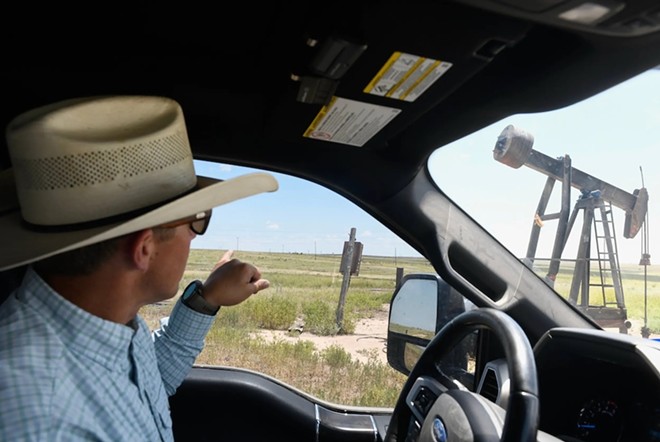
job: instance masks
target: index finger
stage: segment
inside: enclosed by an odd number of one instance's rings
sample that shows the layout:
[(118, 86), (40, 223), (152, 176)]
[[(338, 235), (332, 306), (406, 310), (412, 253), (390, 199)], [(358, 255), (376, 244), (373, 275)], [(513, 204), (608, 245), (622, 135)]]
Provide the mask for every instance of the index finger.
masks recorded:
[(232, 259), (234, 251), (230, 249), (225, 252), (222, 257), (218, 260), (213, 269), (214, 270)]
[(230, 249), (225, 252), (220, 260), (223, 261), (227, 261), (231, 260), (232, 256), (233, 256), (234, 250)]

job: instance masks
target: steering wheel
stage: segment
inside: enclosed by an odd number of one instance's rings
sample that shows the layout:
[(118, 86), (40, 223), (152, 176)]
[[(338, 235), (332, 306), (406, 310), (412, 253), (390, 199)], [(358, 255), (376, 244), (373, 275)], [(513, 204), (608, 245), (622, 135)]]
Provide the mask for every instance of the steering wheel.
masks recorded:
[[(395, 406), (386, 437), (386, 441), (453, 442), (478, 442), (489, 441), (516, 442), (537, 440), (539, 408), (537, 374), (533, 351), (527, 338), (519, 325), (508, 314), (492, 308), (479, 308), (462, 313), (444, 326), (429, 343), (412, 370)], [(466, 389), (441, 371), (436, 363), (470, 333), (479, 329), (489, 329), (499, 340), (504, 350), (510, 378), (510, 395), (505, 409)], [(432, 383), (439, 383), (442, 387), (430, 394)], [(416, 397), (410, 398), (411, 392)]]

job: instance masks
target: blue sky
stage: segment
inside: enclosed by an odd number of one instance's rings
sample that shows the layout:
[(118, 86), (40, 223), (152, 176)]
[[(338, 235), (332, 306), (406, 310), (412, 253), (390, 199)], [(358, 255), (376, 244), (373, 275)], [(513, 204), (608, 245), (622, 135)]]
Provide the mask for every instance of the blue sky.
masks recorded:
[[(224, 250), (230, 248), (236, 250), (315, 254), (341, 253), (344, 241), (348, 241), (351, 228), (356, 227), (356, 239), (364, 244), (363, 254), (385, 256), (420, 256), (417, 252), (352, 203), (319, 185), (285, 175), (273, 173), (279, 183), (279, 189), (275, 192), (258, 195), (215, 208), (208, 232), (194, 240), (191, 247)], [(247, 168), (195, 161), (197, 174), (227, 179), (252, 171)]]
[[(524, 167), (515, 170), (494, 160), (491, 151), (498, 136), (507, 124), (514, 124), (535, 136), (534, 149), (552, 157), (571, 156), (572, 166), (630, 193), (642, 186), (641, 171), (649, 194), (649, 248), (652, 264), (656, 264), (656, 255), (660, 253), (660, 206), (657, 202), (660, 195), (660, 70), (656, 69), (574, 106), (543, 114), (514, 116), (492, 125), (475, 134), (444, 147), (431, 157), (429, 165), (441, 188), (464, 207), (474, 218), (488, 229), (518, 256), (525, 256), (532, 218), (547, 176)], [(386, 256), (420, 256), (414, 250), (350, 202), (320, 186), (280, 174), (274, 174), (280, 183), (279, 191), (234, 202), (216, 209), (208, 233), (194, 240), (192, 247), (223, 250), (229, 249), (273, 252), (340, 253), (352, 227), (356, 227), (357, 239), (364, 244), (364, 254)], [(631, 240), (623, 237), (623, 211), (615, 207), (614, 218), (619, 257), (622, 263), (637, 263), (641, 255), (641, 233)], [(245, 168), (195, 161), (198, 174), (226, 179), (251, 171)], [(540, 247), (549, 247), (545, 253), (549, 257), (556, 224), (548, 221), (543, 229)], [(546, 213), (557, 211), (559, 206), (552, 201)], [(558, 182), (553, 193), (559, 196), (560, 186)], [(577, 198), (578, 192), (573, 188), (572, 199)], [(567, 248), (568, 258), (572, 252)]]
[[(479, 222), (490, 231), (517, 256), (523, 257), (526, 252), (533, 219), (547, 176), (524, 166), (515, 170), (493, 159), (492, 151), (498, 136), (509, 123), (534, 135), (534, 149), (554, 158), (570, 155), (573, 167), (630, 193), (642, 186), (642, 171), (649, 198), (648, 227), (649, 248), (652, 265), (660, 262), (660, 151), (660, 70), (654, 69), (625, 83), (575, 105), (549, 113), (520, 115), (508, 118), (439, 150), (430, 158), (430, 167), (435, 173), (435, 178), (445, 192), (457, 201)], [(620, 263), (638, 263), (641, 256), (641, 232), (631, 240), (623, 237), (625, 211), (615, 207), (613, 211), (615, 233)], [(540, 246), (545, 248), (543, 255), (540, 249), (536, 256), (550, 257), (557, 226), (556, 221), (547, 221), (542, 229)], [(546, 213), (558, 212), (562, 184), (556, 182), (551, 202)], [(578, 252), (574, 245), (580, 228), (574, 226), (564, 258), (575, 258)], [(573, 188), (571, 194), (572, 205), (580, 194)], [(465, 177), (466, 169), (472, 173)]]

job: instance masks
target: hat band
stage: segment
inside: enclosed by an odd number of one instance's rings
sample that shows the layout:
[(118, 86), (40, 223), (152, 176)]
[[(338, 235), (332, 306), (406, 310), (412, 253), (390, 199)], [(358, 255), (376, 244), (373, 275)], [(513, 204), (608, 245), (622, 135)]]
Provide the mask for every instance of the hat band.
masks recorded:
[(196, 191), (200, 189), (197, 183), (194, 187), (180, 194), (168, 199), (146, 207), (134, 210), (129, 212), (85, 222), (59, 225), (42, 225), (31, 223), (23, 219), (21, 220), (24, 227), (35, 232), (49, 233), (68, 232), (84, 230), (95, 228), (118, 223), (132, 219), (149, 212), (162, 206)]

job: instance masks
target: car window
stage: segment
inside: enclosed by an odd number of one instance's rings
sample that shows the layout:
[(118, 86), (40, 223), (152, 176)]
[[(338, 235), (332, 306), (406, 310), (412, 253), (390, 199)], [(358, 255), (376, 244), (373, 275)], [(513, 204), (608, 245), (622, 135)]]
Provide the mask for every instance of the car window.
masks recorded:
[[(187, 269), (179, 286), (181, 291), (192, 280), (204, 277), (226, 250), (234, 250), (234, 257), (256, 265), (272, 285), (238, 306), (222, 308), (196, 364), (238, 367), (264, 373), (323, 400), (344, 405), (393, 407), (406, 377), (387, 364), (386, 345), (389, 304), (399, 278), (408, 273), (433, 271), (428, 261), (375, 219), (349, 201), (314, 183), (275, 172), (280, 187), (277, 192), (255, 196), (214, 209), (208, 232), (193, 239)], [(224, 179), (258, 170), (197, 160), (194, 166), (200, 175)], [(152, 328), (157, 328), (161, 320), (171, 309), (176, 297), (161, 304), (145, 306), (141, 312)], [(349, 277), (342, 271), (342, 257), (352, 235), (354, 240), (354, 263)], [(341, 304), (341, 331), (337, 324)]]
[(654, 229), (660, 217), (660, 206), (655, 202), (660, 194), (660, 159), (657, 152), (660, 141), (660, 69), (654, 69), (580, 103), (550, 112), (516, 115), (497, 122), (471, 135), (438, 149), (429, 159), (428, 168), (434, 180), (441, 189), (517, 257), (522, 260), (562, 296), (578, 308), (591, 316), (606, 330), (645, 336), (660, 333), (660, 300), (658, 294), (660, 267), (652, 263), (651, 252), (660, 248), (660, 240)]

